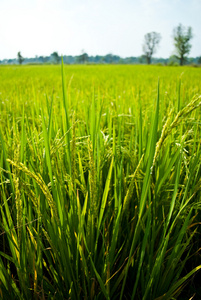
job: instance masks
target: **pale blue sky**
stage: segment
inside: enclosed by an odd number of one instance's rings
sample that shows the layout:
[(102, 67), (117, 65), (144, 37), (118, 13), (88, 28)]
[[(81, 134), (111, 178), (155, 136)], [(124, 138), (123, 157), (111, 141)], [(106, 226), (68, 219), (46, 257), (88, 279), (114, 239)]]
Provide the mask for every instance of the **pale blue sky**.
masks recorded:
[(130, 56), (138, 56), (142, 54), (143, 37), (148, 32), (155, 31), (160, 33), (162, 37), (161, 42), (155, 57), (168, 57), (173, 54), (174, 50), (172, 34), (174, 29), (180, 22), (185, 26), (192, 26), (194, 37), (192, 41), (192, 49), (189, 56), (201, 56), (201, 0), (0, 0), (0, 59), (16, 57), (18, 51), (20, 51), (24, 57), (35, 57), (35, 55), (49, 55), (54, 51), (64, 55), (79, 55), (83, 49), (90, 55), (104, 55), (110, 53), (119, 55), (123, 57)]

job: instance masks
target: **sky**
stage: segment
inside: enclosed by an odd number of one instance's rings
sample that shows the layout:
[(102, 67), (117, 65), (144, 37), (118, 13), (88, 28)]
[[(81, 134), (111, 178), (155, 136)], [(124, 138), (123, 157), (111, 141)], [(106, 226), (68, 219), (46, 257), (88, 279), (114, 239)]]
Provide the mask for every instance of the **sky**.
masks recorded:
[(79, 55), (84, 51), (91, 55), (105, 55), (109, 53), (115, 54), (122, 57), (139, 56), (143, 54), (142, 48), (144, 36), (146, 33), (154, 31), (160, 33), (162, 38), (156, 53), (154, 56), (166, 58), (174, 54), (173, 33), (173, 29), (181, 23), (185, 27), (191, 26), (193, 31), (192, 47), (189, 57), (201, 56), (201, 0), (0, 0), (0, 60), (17, 57), (17, 52), (20, 51), (23, 57), (47, 56), (56, 51), (61, 55)]

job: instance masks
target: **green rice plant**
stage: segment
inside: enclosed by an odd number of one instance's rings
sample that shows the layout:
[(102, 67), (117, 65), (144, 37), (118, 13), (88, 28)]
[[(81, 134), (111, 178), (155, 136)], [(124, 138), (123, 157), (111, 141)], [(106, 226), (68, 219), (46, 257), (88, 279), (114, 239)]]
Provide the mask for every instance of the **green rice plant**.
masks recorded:
[[(0, 110), (0, 250), (0, 299), (126, 299), (147, 300), (158, 299), (183, 299), (183, 292), (189, 300), (195, 292), (197, 297), (201, 296), (195, 279), (201, 267), (198, 257), (201, 245), (200, 238), (201, 180), (200, 121), (201, 89), (199, 68), (189, 69), (182, 68), (183, 74), (181, 78), (181, 68), (134, 66), (65, 66), (62, 62), (61, 71), (59, 66), (29, 66), (10, 68), (1, 66)], [(190, 280), (195, 281), (196, 290), (192, 294), (188, 286)]]

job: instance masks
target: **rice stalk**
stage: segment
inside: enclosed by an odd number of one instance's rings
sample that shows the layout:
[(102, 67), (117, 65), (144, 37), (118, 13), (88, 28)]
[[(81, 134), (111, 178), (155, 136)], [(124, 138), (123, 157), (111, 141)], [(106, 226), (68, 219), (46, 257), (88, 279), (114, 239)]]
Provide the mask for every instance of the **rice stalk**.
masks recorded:
[(173, 128), (177, 127), (182, 121), (184, 117), (185, 117), (193, 111), (201, 106), (201, 96), (198, 96), (189, 103), (188, 105), (178, 112), (174, 120), (170, 123), (173, 111), (172, 108), (165, 123), (162, 130), (160, 138), (157, 143), (154, 157), (153, 162), (151, 169), (152, 170), (156, 162), (158, 155), (163, 144), (168, 135), (170, 135), (171, 132)]
[[(20, 246), (21, 238), (21, 234), (23, 218), (22, 213), (23, 209), (22, 207), (22, 203), (20, 191), (19, 186), (19, 169), (15, 168), (12, 174), (13, 176), (13, 180), (15, 191), (15, 200), (17, 216), (17, 220), (18, 236), (18, 243)], [(14, 147), (14, 160), (16, 163), (17, 164), (19, 163), (20, 155), (20, 145), (16, 142), (19, 140), (19, 136), (18, 127), (16, 126), (14, 138), (15, 142)]]
[(30, 177), (35, 180), (38, 185), (42, 191), (44, 195), (47, 200), (49, 206), (50, 206), (52, 213), (52, 214), (55, 218), (57, 222), (58, 225), (59, 223), (59, 221), (57, 209), (51, 194), (47, 186), (39, 173), (37, 175), (32, 172), (22, 163), (20, 163), (18, 164), (13, 161), (9, 159), (7, 159), (8, 162), (18, 170), (23, 172)]
[(129, 204), (131, 200), (133, 193), (133, 191), (135, 187), (136, 175), (137, 177), (138, 172), (144, 156), (144, 154), (143, 154), (137, 166), (133, 175), (132, 176), (131, 181), (129, 185), (129, 188), (127, 190), (126, 196), (125, 196), (123, 204), (123, 209), (122, 213), (124, 214), (126, 210), (128, 214), (129, 211)]
[(93, 215), (96, 220), (97, 216), (97, 212), (98, 214), (97, 207), (97, 180), (95, 170), (95, 165), (94, 158), (93, 154), (92, 143), (88, 137), (88, 146), (89, 164), (89, 180), (90, 198), (90, 211), (92, 215)]
[(76, 125), (75, 118), (75, 112), (74, 110), (72, 121), (72, 136), (71, 151), (71, 155), (72, 175), (71, 173), (72, 179), (72, 183), (74, 188), (74, 192), (76, 189), (76, 185), (75, 178), (77, 177), (76, 170), (76, 139), (75, 128), (76, 130), (75, 123)]

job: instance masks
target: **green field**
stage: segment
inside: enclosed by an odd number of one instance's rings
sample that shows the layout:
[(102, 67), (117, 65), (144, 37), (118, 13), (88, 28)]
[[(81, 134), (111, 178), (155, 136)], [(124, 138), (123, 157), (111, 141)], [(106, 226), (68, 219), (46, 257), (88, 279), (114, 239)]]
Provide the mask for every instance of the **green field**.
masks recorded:
[(121, 299), (150, 300), (189, 299), (195, 294), (196, 299), (201, 299), (201, 292), (199, 280), (201, 265), (200, 250), (201, 246), (200, 227), (201, 211), (201, 68), (148, 66), (92, 66), (0, 66), (0, 299)]

